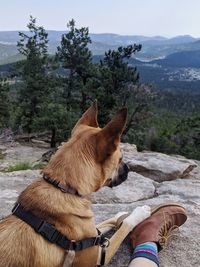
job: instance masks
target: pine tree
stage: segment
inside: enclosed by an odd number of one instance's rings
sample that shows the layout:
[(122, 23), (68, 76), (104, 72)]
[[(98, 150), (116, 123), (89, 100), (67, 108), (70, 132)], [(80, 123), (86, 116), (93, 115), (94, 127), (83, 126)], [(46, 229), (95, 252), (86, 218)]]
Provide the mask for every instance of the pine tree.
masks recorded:
[(69, 137), (71, 133), (71, 130), (77, 117), (74, 111), (68, 110), (65, 102), (63, 98), (63, 89), (60, 83), (60, 79), (51, 75), (49, 79), (48, 85), (50, 89), (50, 92), (45, 99), (45, 102), (40, 104), (40, 111), (38, 115), (34, 118), (33, 125), (33, 129), (43, 131), (48, 131), (51, 133), (51, 137), (50, 144), (52, 148), (57, 146), (56, 145)]
[(138, 96), (141, 93), (144, 97), (143, 90), (138, 90), (139, 86), (139, 74), (136, 68), (129, 64), (129, 60), (134, 53), (141, 51), (141, 45), (134, 44), (126, 47), (120, 47), (116, 50), (110, 50), (106, 52), (104, 58), (100, 62), (100, 86), (97, 92), (98, 96), (97, 97), (102, 105), (104, 106), (104, 110), (100, 117), (101, 121), (103, 122), (107, 121), (109, 117), (112, 112), (120, 107), (125, 106), (131, 106), (131, 114), (130, 118), (128, 122), (128, 127), (125, 132), (127, 133), (131, 126), (134, 117), (136, 113), (141, 112), (142, 109), (145, 108), (146, 104), (140, 102)]
[(141, 50), (141, 45), (130, 45), (126, 47), (120, 47), (116, 50), (110, 50), (106, 52), (104, 58), (101, 62), (101, 66), (110, 73), (111, 77), (109, 83), (111, 82), (111, 84), (106, 86), (109, 86), (111, 91), (110, 93), (114, 95), (115, 97), (116, 104), (119, 106), (125, 106), (130, 96), (130, 87), (136, 84), (138, 84), (139, 80), (139, 75), (136, 68), (129, 65), (128, 61), (132, 55)]
[(72, 105), (74, 99), (80, 101), (81, 108), (82, 112), (85, 110), (87, 102), (87, 87), (86, 87), (88, 80), (92, 76), (91, 72), (92, 62), (92, 54), (88, 47), (91, 42), (89, 35), (89, 30), (86, 26), (79, 29), (75, 27), (75, 21), (72, 19), (67, 25), (69, 31), (65, 34), (62, 35), (61, 44), (57, 49), (58, 50), (57, 55), (58, 59), (62, 62), (62, 67), (68, 70), (69, 74), (67, 79), (65, 79), (65, 94), (64, 96), (66, 100), (68, 106)]
[(9, 87), (5, 79), (0, 79), (0, 129), (6, 127), (8, 127), (10, 114), (9, 111), (9, 103), (10, 105), (9, 96)]
[(19, 52), (24, 56), (25, 56), (25, 60), (21, 64), (21, 72), (23, 83), (22, 87), (19, 93), (19, 102), (21, 110), (21, 115), (20, 113), (22, 127), (30, 134), (33, 129), (33, 123), (34, 119), (39, 113), (40, 105), (44, 100), (48, 92), (48, 78), (46, 74), (46, 69), (45, 69), (47, 61), (48, 35), (45, 31), (43, 27), (36, 25), (36, 19), (31, 16), (29, 24), (27, 26), (30, 33), (26, 34), (22, 32), (19, 32), (20, 40), (17, 44)]

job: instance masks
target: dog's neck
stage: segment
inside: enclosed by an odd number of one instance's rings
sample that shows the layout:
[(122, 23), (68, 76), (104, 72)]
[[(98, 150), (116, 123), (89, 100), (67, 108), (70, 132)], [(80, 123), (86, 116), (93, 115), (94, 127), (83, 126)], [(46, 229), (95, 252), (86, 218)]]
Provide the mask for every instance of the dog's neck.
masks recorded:
[(46, 175), (43, 175), (43, 179), (47, 182), (51, 184), (55, 187), (62, 191), (64, 193), (66, 193), (74, 195), (78, 197), (79, 197), (83, 198), (84, 196), (80, 194), (79, 193), (78, 191), (69, 185), (65, 185), (60, 182), (57, 181), (53, 179)]
[(63, 193), (57, 188), (48, 183), (44, 179), (40, 179), (35, 181), (26, 188), (20, 195), (18, 199), (18, 203), (19, 203), (26, 209), (31, 211), (35, 211), (36, 215), (48, 221), (50, 219), (55, 220), (55, 214), (60, 214), (56, 221), (62, 221), (66, 224), (64, 217), (66, 216), (67, 220), (70, 214), (74, 216), (84, 217), (83, 218), (87, 217), (89, 218), (94, 216), (91, 210), (91, 203), (90, 199), (85, 197), (83, 198), (75, 196), (71, 194), (67, 194)]
[[(47, 166), (43, 169), (42, 173), (50, 178), (55, 180), (62, 185), (69, 186), (76, 190), (80, 195), (89, 195), (93, 192), (97, 191), (101, 186), (101, 181), (98, 176), (99, 176), (99, 171), (97, 177), (97, 168), (93, 166), (94, 164), (93, 155), (91, 155), (91, 150), (87, 146), (89, 145), (84, 143), (84, 147), (79, 148), (77, 145), (70, 141), (62, 145), (62, 146), (51, 159)], [(90, 152), (86, 153), (89, 150)]]

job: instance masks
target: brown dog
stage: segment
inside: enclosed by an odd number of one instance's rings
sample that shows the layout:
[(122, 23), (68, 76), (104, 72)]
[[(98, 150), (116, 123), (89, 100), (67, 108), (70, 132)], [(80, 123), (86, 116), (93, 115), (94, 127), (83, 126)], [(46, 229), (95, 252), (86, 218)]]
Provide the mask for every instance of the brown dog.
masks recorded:
[[(90, 202), (89, 195), (106, 185), (111, 186), (117, 185), (126, 179), (127, 175), (127, 167), (122, 161), (122, 156), (119, 146), (120, 138), (126, 122), (127, 110), (125, 109), (120, 110), (112, 120), (102, 129), (98, 127), (97, 118), (97, 105), (94, 103), (84, 114), (74, 127), (71, 139), (62, 145), (51, 159), (49, 163), (42, 172), (45, 176), (55, 181), (65, 187), (69, 185), (73, 192), (69, 193), (63, 192), (51, 184), (46, 180), (41, 178), (30, 185), (19, 196), (18, 201), (23, 207), (27, 211), (55, 226), (57, 230), (71, 240), (80, 240), (97, 236), (97, 232)], [(82, 250), (75, 253), (75, 256), (71, 259), (70, 255), (74, 253), (70, 249), (70, 253), (57, 245), (49, 242), (40, 234), (36, 233), (32, 227), (21, 219), (14, 215), (11, 215), (0, 222), (0, 267), (59, 267), (63, 266), (88, 267), (95, 267), (100, 257), (100, 246), (93, 246)], [(106, 263), (108, 263), (127, 234), (139, 223), (150, 215), (150, 207), (142, 207), (135, 210), (125, 219), (122, 225), (116, 233), (112, 236), (106, 255)], [(109, 220), (99, 225), (98, 227), (105, 230), (108, 223), (115, 224), (118, 216)]]

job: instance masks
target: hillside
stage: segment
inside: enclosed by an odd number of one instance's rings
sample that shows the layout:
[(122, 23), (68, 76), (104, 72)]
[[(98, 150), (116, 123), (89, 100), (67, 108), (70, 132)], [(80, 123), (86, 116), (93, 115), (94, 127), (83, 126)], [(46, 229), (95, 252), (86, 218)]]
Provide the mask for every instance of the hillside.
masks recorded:
[[(124, 35), (109, 33), (105, 33), (99, 34), (91, 33), (90, 36), (93, 41), (103, 43), (109, 45), (123, 45), (132, 43), (137, 42), (147, 43), (156, 45), (163, 44), (174, 44), (189, 43), (197, 41), (198, 39), (191, 36), (190, 35), (176, 36), (172, 38), (168, 38), (161, 36), (153, 36), (151, 37), (139, 35)], [(10, 43), (16, 43), (19, 38), (18, 33), (18, 31), (0, 31), (0, 41)], [(49, 39), (53, 42), (59, 42), (61, 35), (66, 32), (65, 31), (61, 31), (47, 30), (48, 36), (49, 34)], [(28, 33), (28, 31), (23, 31), (24, 33)]]
[(0, 59), (2, 60), (14, 55), (17, 54), (17, 49), (15, 44), (10, 44), (4, 43), (0, 41)]
[[(189, 67), (194, 68), (200, 68), (200, 50), (197, 50), (193, 51), (184, 51), (171, 54), (166, 57), (166, 58), (158, 60), (151, 61), (152, 64), (156, 64), (168, 67), (172, 67), (187, 68)], [(199, 44), (200, 46), (200, 41)]]
[[(127, 45), (131, 43), (142, 43), (142, 50), (133, 57), (129, 59), (129, 64), (137, 67), (140, 75), (140, 82), (153, 84), (153, 86), (159, 89), (178, 93), (191, 93), (199, 98), (200, 78), (200, 41), (196, 38), (189, 36), (177, 36), (173, 38), (167, 38), (160, 36), (151, 37), (131, 35), (133, 36), (104, 33), (106, 34), (90, 34), (93, 42), (89, 46), (93, 53), (93, 62), (99, 62), (106, 50), (115, 49), (120, 45)], [(17, 31), (12, 32), (0, 32), (0, 74), (7, 75), (10, 69), (9, 64), (21, 60), (22, 56), (17, 52), (16, 43), (19, 37)], [(49, 37), (49, 53), (54, 54), (64, 31), (48, 31)], [(192, 101), (189, 96), (188, 99), (193, 103), (192, 110), (195, 111), (197, 105), (194, 96), (192, 96)], [(57, 72), (61, 74), (67, 74), (61, 69)]]
[[(194, 38), (188, 35), (182, 36), (177, 36), (172, 38), (168, 38), (160, 36), (149, 37), (145, 36), (135, 35), (122, 35), (109, 33), (99, 34), (95, 34), (91, 33), (90, 36), (92, 40), (90, 47), (94, 55), (103, 55), (105, 51), (116, 48), (119, 46), (124, 46), (135, 43), (144, 45), (141, 52), (137, 54), (137, 57), (143, 60), (153, 60), (158, 58), (162, 58), (168, 55), (176, 52), (192, 50), (200, 50), (200, 42), (198, 38)], [(4, 64), (12, 62), (13, 59), (9, 57), (14, 56), (17, 54), (16, 42), (19, 40), (18, 31), (0, 31), (0, 64)], [(48, 30), (49, 40), (49, 53), (54, 55), (56, 49), (60, 42), (61, 36), (66, 31), (58, 31)], [(29, 32), (23, 31), (27, 34)]]

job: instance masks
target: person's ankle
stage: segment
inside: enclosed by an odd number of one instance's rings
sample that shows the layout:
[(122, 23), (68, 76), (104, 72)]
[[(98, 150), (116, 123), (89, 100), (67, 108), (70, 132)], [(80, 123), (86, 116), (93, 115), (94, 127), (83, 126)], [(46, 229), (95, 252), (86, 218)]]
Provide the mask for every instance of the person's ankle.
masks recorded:
[(133, 260), (137, 258), (145, 258), (153, 262), (159, 266), (158, 253), (158, 248), (156, 243), (154, 242), (145, 242), (145, 243), (138, 245), (135, 247), (133, 253), (131, 257), (131, 260)]

